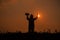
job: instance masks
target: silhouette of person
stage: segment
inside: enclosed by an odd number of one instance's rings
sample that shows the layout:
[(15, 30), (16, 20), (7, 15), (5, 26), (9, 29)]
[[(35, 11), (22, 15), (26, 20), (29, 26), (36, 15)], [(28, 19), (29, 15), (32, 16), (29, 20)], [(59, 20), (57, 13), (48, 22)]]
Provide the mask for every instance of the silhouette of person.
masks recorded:
[(27, 19), (29, 22), (29, 29), (28, 27), (29, 32), (34, 32), (34, 22), (37, 18), (38, 17), (34, 18), (33, 19), (33, 15), (31, 14), (29, 19), (29, 14), (26, 13), (27, 17)]

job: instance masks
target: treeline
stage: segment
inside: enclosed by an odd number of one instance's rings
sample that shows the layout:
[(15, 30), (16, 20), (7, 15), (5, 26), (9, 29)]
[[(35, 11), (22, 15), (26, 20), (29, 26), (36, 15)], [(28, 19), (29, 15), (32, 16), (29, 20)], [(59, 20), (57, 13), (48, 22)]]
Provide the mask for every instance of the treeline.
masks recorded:
[(26, 39), (30, 40), (34, 39), (32, 40), (41, 40), (39, 39), (44, 40), (49, 39), (47, 40), (51, 39), (50, 40), (60, 39), (60, 33), (46, 33), (48, 32), (40, 33), (35, 32), (31, 33), (22, 33), (20, 32), (12, 33), (9, 32), (7, 33), (0, 34), (0, 40), (13, 40), (11, 39), (16, 40), (28, 40)]

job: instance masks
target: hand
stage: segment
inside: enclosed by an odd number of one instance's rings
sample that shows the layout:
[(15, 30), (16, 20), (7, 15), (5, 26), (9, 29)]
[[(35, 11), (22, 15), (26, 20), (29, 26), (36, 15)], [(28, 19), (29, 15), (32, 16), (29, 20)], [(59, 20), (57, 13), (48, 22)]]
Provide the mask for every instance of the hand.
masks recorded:
[(24, 14), (28, 16), (29, 14), (30, 13), (26, 13)]

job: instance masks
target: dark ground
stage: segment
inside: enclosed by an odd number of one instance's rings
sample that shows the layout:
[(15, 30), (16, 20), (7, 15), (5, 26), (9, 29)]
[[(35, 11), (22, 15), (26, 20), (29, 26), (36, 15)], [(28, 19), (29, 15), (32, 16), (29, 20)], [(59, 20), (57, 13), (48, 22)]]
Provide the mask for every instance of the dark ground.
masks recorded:
[(35, 33), (37, 32), (29, 33), (20, 33), (22, 32), (11, 33), (7, 32), (9, 33), (4, 33), (2, 34), (1, 32), (0, 36), (0, 40), (60, 40), (60, 33)]

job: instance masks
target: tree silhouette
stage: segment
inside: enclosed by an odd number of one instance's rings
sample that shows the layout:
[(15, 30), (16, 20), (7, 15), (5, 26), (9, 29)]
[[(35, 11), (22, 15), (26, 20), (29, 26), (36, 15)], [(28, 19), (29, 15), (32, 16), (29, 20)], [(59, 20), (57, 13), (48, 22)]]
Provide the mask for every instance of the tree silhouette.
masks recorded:
[(57, 33), (57, 29), (55, 29), (55, 33)]

